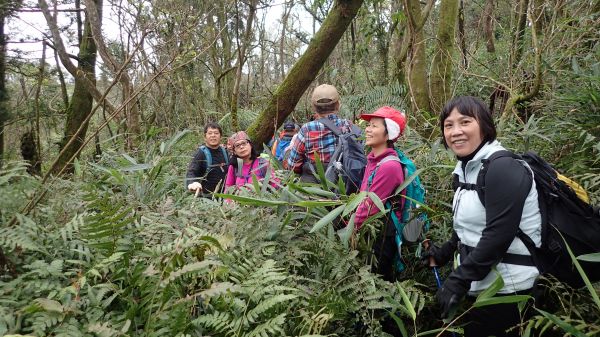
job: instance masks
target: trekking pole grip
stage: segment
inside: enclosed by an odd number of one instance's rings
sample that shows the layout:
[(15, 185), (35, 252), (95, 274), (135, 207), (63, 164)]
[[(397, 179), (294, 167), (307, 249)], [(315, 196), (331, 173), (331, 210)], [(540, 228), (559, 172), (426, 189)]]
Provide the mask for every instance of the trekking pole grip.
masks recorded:
[[(438, 266), (433, 256), (429, 256), (429, 267), (436, 267)], [(422, 245), (425, 250), (429, 250), (430, 244), (430, 239), (425, 239), (422, 243)]]

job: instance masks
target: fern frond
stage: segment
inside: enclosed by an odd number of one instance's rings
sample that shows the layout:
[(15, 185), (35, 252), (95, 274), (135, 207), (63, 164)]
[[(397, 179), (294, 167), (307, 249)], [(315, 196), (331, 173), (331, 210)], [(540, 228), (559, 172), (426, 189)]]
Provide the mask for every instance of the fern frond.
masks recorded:
[(283, 303), (289, 301), (298, 297), (297, 295), (284, 294), (280, 294), (272, 297), (260, 300), (262, 301), (246, 314), (247, 320), (251, 323), (255, 323), (258, 318), (269, 310), (275, 306)]
[(81, 233), (91, 246), (103, 251), (106, 256), (111, 255), (116, 251), (122, 238), (127, 234), (133, 233), (135, 227), (133, 225), (135, 220), (131, 207), (127, 207), (113, 200), (107, 195), (97, 196), (89, 195), (88, 197), (91, 201), (88, 206), (91, 209), (95, 210), (95, 212), (86, 216), (84, 220), (85, 224), (81, 229)]
[(31, 218), (21, 214), (15, 214), (19, 225), (11, 228), (5, 227), (0, 229), (0, 248), (3, 248), (7, 252), (11, 252), (16, 249), (43, 253), (45, 255), (49, 255), (49, 254), (46, 248), (40, 240), (42, 231), (40, 226), (37, 225)]
[(265, 337), (280, 336), (285, 335), (284, 331), (283, 326), (285, 322), (286, 315), (287, 314), (283, 313), (259, 325), (246, 335), (244, 336), (251, 337)]
[(217, 312), (215, 313), (203, 315), (192, 321), (192, 325), (208, 328), (211, 332), (222, 333), (228, 335), (234, 332), (231, 322), (233, 317), (228, 313), (224, 312)]
[(163, 279), (160, 286), (165, 287), (173, 281), (179, 277), (204, 271), (208, 268), (214, 266), (220, 266), (223, 264), (219, 262), (211, 260), (207, 260), (188, 264), (177, 270), (169, 274), (167, 278)]

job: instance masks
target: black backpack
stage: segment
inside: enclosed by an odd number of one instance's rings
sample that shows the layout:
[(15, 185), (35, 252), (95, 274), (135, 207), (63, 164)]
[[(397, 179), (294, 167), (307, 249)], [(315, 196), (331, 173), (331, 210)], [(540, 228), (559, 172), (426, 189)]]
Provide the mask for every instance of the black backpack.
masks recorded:
[(351, 124), (349, 132), (343, 133), (332, 121), (327, 118), (323, 118), (316, 120), (335, 134), (337, 141), (335, 149), (327, 166), (325, 172), (325, 178), (337, 185), (339, 179), (343, 179), (342, 180), (346, 189), (345, 193), (349, 195), (358, 191), (361, 185), (367, 160), (364, 150), (364, 143), (360, 140), (361, 134), (361, 129), (355, 125)]
[[(483, 164), (478, 175), (476, 184), (466, 184), (458, 182), (458, 176), (454, 176), (454, 190), (459, 187), (469, 190), (476, 190), (481, 203), (485, 206), (485, 175), (490, 164), (496, 159), (503, 157), (508, 157), (525, 161), (533, 171), (538, 197), (540, 211), (542, 220), (541, 237), (541, 247), (536, 247), (533, 241), (525, 234), (519, 230), (517, 236), (525, 244), (541, 274), (550, 274), (573, 287), (577, 288), (583, 286), (584, 282), (574, 265), (566, 247), (565, 240), (575, 256), (592, 253), (600, 251), (600, 213), (587, 202), (581, 199), (576, 191), (585, 192), (579, 185), (558, 173), (550, 164), (533, 152), (527, 152), (521, 155), (515, 154), (509, 151), (498, 151), (482, 161)], [(600, 266), (592, 262), (579, 261), (588, 278), (593, 282), (600, 280)]]

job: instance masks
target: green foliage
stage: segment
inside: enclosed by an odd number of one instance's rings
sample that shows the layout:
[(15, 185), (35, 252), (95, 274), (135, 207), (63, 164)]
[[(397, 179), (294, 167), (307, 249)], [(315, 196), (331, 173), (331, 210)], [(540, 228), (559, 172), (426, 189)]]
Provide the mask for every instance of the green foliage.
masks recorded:
[[(380, 318), (389, 312), (404, 320), (413, 321), (431, 298), (413, 281), (390, 285), (371, 273), (364, 254), (367, 245), (355, 250), (346, 249), (335, 236), (320, 231), (309, 233), (313, 220), (327, 214), (330, 203), (323, 198), (332, 192), (313, 187), (291, 184), (278, 192), (260, 187), (258, 195), (250, 192), (240, 200), (286, 200), (291, 202), (269, 204), (265, 207), (254, 207), (231, 203), (223, 207), (219, 201), (194, 198), (177, 188), (173, 178), (178, 157), (173, 154), (181, 135), (158, 145), (136, 159), (127, 155), (104, 156), (98, 164), (80, 162), (81, 168), (72, 182), (58, 181), (54, 186), (62, 193), (47, 197), (35, 212), (27, 216), (18, 215), (19, 223), (15, 228), (0, 227), (3, 233), (0, 246), (13, 264), (13, 272), (0, 277), (0, 334), (10, 334), (90, 336), (147, 335), (282, 336), (320, 335), (381, 336)], [(0, 181), (36, 180), (24, 175), (23, 168), (3, 171)], [(2, 188), (18, 196), (23, 187), (18, 184), (3, 184)], [(7, 208), (5, 219), (18, 212), (18, 208)], [(288, 175), (275, 172), (283, 180), (289, 179)]]
[(367, 90), (360, 90), (360, 92), (353, 95), (347, 95), (342, 98), (343, 102), (341, 106), (341, 115), (347, 118), (357, 118), (362, 113), (371, 112), (380, 107), (386, 105), (393, 106), (406, 112), (407, 104), (405, 101), (406, 89), (402, 86), (396, 83), (385, 86), (380, 86)]

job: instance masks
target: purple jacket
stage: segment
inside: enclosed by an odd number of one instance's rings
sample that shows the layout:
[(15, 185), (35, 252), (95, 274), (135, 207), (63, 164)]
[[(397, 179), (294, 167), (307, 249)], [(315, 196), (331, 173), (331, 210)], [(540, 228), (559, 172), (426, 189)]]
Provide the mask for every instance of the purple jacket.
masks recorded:
[[(390, 160), (380, 165), (372, 181), (370, 188), (368, 188), (368, 181), (370, 176), (375, 169), (378, 163), (386, 157), (391, 155), (398, 156), (393, 148), (388, 148), (383, 153), (376, 157), (372, 151), (367, 157), (367, 164), (361, 186), (360, 191), (368, 191), (373, 192), (385, 203), (386, 201), (404, 181), (404, 175), (402, 166), (398, 161)], [(366, 197), (361, 203), (356, 210), (355, 221), (355, 227), (357, 231), (369, 216), (376, 214), (380, 211), (370, 198)], [(401, 209), (397, 213), (401, 218)], [(402, 197), (402, 206), (405, 200)]]

